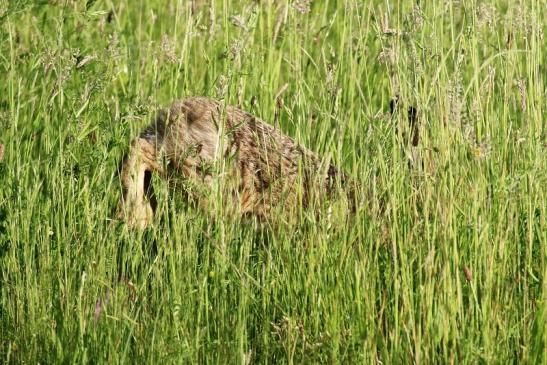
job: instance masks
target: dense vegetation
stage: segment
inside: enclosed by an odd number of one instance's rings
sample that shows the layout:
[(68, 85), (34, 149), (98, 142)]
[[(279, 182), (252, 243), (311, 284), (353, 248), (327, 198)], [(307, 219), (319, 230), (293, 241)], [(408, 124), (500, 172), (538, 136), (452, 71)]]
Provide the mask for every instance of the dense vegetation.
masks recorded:
[[(202, 363), (338, 363), (546, 363), (547, 325), (546, 122), (546, 4), (545, 0), (444, 1), (221, 1), (100, 0), (0, 1), (0, 163), (0, 362), (17, 363)], [(366, 201), (353, 216), (334, 206), (327, 214), (279, 212), (277, 229), (265, 229), (223, 218), (222, 205), (208, 213), (186, 206), (165, 181), (154, 180), (160, 205), (156, 224), (143, 231), (130, 230), (112, 214), (121, 190), (116, 169), (132, 138), (148, 123), (157, 109), (187, 95), (207, 95), (241, 107), (279, 126), (283, 131), (335, 163), (362, 185)], [(416, 148), (408, 141), (408, 106), (416, 106), (421, 140)], [(399, 102), (393, 115), (388, 104), (397, 95)]]

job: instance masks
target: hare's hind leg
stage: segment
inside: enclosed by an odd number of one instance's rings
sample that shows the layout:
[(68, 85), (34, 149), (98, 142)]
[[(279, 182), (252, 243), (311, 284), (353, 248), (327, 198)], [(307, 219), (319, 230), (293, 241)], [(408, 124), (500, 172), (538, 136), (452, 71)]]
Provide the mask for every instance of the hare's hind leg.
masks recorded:
[(126, 220), (128, 225), (132, 227), (144, 228), (153, 220), (156, 203), (151, 184), (151, 176), (152, 172), (157, 172), (161, 173), (161, 167), (158, 163), (156, 148), (151, 142), (144, 138), (137, 138), (131, 142), (131, 148), (124, 161), (121, 172), (121, 179), (123, 190), (123, 196), (118, 205), (118, 217)]

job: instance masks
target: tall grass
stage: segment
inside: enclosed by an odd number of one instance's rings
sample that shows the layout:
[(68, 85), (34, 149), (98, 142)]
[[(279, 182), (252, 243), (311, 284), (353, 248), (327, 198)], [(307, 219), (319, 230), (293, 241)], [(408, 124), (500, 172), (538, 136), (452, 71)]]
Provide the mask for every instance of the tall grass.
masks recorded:
[[(546, 1), (446, 1), (368, 1), (313, 1), (284, 1), (238, 2), (226, 1), (66, 0), (37, 2), (0, 0), (0, 143), (6, 147), (0, 166), (0, 361), (10, 363), (468, 363), (547, 363), (547, 327), (546, 122)], [(115, 170), (130, 142), (158, 108), (187, 95), (207, 95), (240, 106), (279, 126), (282, 130), (340, 166), (366, 189), (365, 202), (352, 217), (339, 210), (318, 216), (301, 211), (289, 216), (280, 209), (277, 219), (288, 223), (286, 229), (262, 230), (222, 218), (222, 207), (208, 213), (186, 206), (165, 181), (154, 181), (160, 204), (156, 224), (144, 231), (132, 231), (112, 217), (121, 188)], [(410, 144), (406, 109), (417, 106), (421, 138), (417, 148)], [(388, 102), (398, 94), (399, 106), (392, 116)]]

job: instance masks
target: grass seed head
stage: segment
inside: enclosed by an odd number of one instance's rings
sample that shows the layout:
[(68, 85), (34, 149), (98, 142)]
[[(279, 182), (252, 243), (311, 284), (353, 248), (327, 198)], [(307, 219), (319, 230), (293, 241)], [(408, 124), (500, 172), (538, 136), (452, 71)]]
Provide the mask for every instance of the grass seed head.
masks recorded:
[(306, 14), (310, 12), (311, 10), (311, 0), (295, 0), (292, 5), (295, 10), (302, 14)]

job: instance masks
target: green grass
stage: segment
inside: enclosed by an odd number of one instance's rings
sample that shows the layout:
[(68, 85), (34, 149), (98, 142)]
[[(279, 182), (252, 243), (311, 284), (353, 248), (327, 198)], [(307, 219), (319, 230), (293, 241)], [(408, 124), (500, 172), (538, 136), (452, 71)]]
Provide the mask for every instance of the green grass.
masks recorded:
[[(26, 363), (547, 363), (547, 347), (546, 100), (547, 3), (543, 0), (427, 1), (417, 8), (414, 1), (314, 1), (308, 14), (285, 1), (235, 2), (225, 0), (197, 1), (194, 13), (190, 1), (102, 0), (0, 1), (0, 141), (6, 148), (0, 167), (0, 362)], [(368, 191), (365, 202), (352, 217), (334, 209), (332, 216), (297, 213), (301, 220), (284, 228), (257, 233), (254, 226), (223, 219), (222, 208), (206, 213), (184, 205), (164, 181), (155, 180), (160, 202), (156, 224), (142, 232), (128, 230), (122, 222), (111, 221), (121, 190), (116, 169), (131, 140), (149, 121), (156, 109), (186, 95), (207, 95), (237, 104), (268, 121), (274, 121), (277, 94), (286, 84), (278, 122), (282, 130), (343, 168)], [(417, 149), (407, 145), (406, 107), (417, 106), (422, 138)], [(388, 103), (395, 94), (400, 96), (400, 112), (391, 117)], [(279, 212), (279, 220), (297, 221)]]

